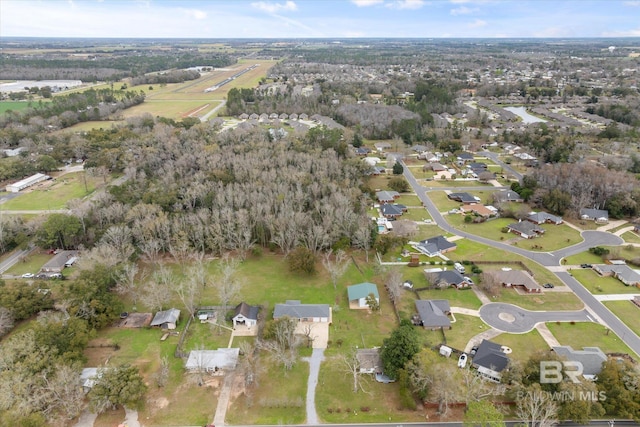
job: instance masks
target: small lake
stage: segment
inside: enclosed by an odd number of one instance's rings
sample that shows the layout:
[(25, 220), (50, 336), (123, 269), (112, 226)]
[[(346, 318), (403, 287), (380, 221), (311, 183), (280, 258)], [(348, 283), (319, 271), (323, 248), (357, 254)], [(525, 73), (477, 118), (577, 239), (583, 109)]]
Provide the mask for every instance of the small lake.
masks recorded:
[(517, 115), (522, 118), (522, 121), (526, 124), (536, 123), (543, 122), (547, 122), (547, 120), (542, 119), (532, 115), (527, 112), (525, 107), (507, 107), (503, 109), (513, 113)]

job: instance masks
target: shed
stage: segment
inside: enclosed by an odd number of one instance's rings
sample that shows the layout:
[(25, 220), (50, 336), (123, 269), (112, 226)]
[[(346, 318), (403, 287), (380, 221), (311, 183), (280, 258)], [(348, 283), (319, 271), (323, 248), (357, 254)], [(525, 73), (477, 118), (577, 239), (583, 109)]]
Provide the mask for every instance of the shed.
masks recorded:
[(376, 284), (366, 282), (358, 284), (349, 286), (347, 289), (350, 308), (355, 309), (366, 309), (370, 307), (367, 304), (367, 297), (372, 293), (375, 299), (379, 303), (380, 299)]
[(172, 309), (157, 312), (154, 317), (150, 325), (151, 326), (158, 326), (163, 329), (175, 329), (179, 319), (180, 315), (180, 310), (174, 308), (170, 308)]
[(234, 316), (232, 319), (234, 329), (237, 325), (242, 324), (249, 328), (253, 327), (257, 324), (259, 308), (258, 306), (252, 306), (242, 301), (235, 309)]

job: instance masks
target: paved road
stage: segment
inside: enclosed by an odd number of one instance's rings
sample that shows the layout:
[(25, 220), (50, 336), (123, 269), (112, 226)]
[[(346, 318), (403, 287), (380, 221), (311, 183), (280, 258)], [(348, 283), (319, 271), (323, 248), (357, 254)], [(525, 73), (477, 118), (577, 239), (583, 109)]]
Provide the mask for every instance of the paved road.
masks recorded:
[(311, 356), (308, 360), (310, 366), (306, 399), (306, 404), (307, 424), (318, 424), (319, 420), (315, 405), (315, 397), (316, 387), (318, 383), (318, 379), (321, 362), (324, 360), (324, 348), (314, 348)]
[(201, 120), (203, 122), (208, 121), (209, 117), (216, 113), (223, 107), (227, 104), (225, 100), (220, 100), (222, 101), (220, 101), (216, 100), (211, 102), (220, 102), (220, 104), (218, 105), (202, 117)]
[(489, 151), (478, 152), (479, 155), (484, 156), (490, 159), (495, 163), (499, 165), (506, 171), (514, 177), (518, 179), (519, 182), (522, 182), (523, 175), (515, 170), (509, 165), (500, 160), (497, 154)]
[[(451, 227), (428, 196), (426, 191), (419, 184), (408, 167), (403, 164), (404, 168), (403, 174), (437, 225), (445, 231), (490, 246), (521, 255), (546, 267), (559, 266), (563, 257), (583, 252), (591, 247), (601, 245), (619, 245), (624, 242), (621, 238), (610, 233), (599, 231), (585, 231), (580, 234), (584, 241), (575, 245), (553, 252), (535, 252), (485, 238)], [(640, 356), (640, 338), (605, 307), (602, 303), (598, 301), (578, 282), (566, 272), (554, 272), (560, 280), (570, 287), (592, 313), (618, 335), (636, 354)]]
[(28, 255), (33, 249), (33, 248), (25, 250), (17, 250), (13, 252), (10, 256), (0, 263), (0, 274), (3, 273), (14, 265), (18, 262), (24, 257)]
[(546, 322), (566, 322), (575, 321), (586, 322), (595, 321), (586, 310), (574, 311), (531, 311), (523, 309), (515, 305), (503, 303), (490, 303), (482, 306), (479, 311), (481, 319), (491, 327), (507, 333), (525, 333), (534, 329), (537, 323)]

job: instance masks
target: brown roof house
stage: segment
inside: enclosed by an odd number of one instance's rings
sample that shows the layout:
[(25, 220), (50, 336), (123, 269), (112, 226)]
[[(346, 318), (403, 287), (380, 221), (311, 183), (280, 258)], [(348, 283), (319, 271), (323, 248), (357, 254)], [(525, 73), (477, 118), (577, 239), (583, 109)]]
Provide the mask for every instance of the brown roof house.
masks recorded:
[(521, 270), (515, 270), (503, 271), (497, 271), (497, 277), (501, 284), (506, 287), (519, 288), (528, 293), (542, 293), (542, 288), (533, 278), (528, 272)]

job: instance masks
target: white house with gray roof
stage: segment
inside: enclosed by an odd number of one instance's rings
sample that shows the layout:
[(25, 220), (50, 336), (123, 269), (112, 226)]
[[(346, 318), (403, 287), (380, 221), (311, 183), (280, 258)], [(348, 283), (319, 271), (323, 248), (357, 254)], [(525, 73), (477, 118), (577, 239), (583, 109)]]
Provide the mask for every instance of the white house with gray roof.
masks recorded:
[(235, 369), (237, 365), (239, 356), (239, 348), (221, 348), (217, 350), (194, 350), (190, 351), (188, 359), (185, 365), (186, 370), (190, 372), (205, 372), (213, 374), (221, 374), (225, 371), (230, 371)]
[(604, 276), (612, 276), (620, 280), (624, 284), (628, 286), (640, 286), (640, 274), (635, 270), (631, 269), (628, 265), (624, 264), (619, 264), (615, 265), (611, 264), (596, 264), (598, 265), (593, 265), (593, 269), (601, 275)]
[(331, 307), (327, 304), (303, 304), (298, 300), (288, 300), (283, 304), (276, 304), (273, 317), (275, 320), (284, 316), (296, 319), (301, 322), (326, 323), (331, 323)]

